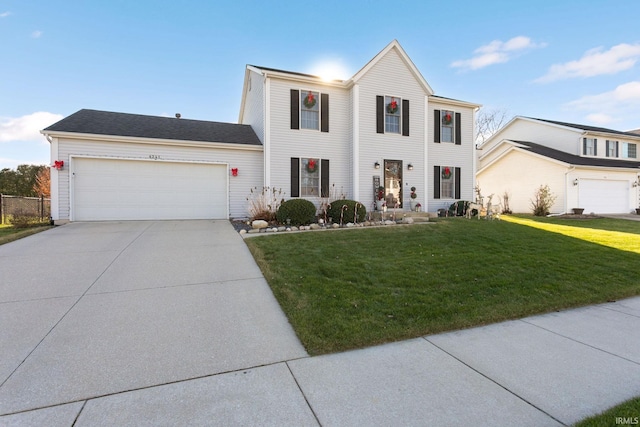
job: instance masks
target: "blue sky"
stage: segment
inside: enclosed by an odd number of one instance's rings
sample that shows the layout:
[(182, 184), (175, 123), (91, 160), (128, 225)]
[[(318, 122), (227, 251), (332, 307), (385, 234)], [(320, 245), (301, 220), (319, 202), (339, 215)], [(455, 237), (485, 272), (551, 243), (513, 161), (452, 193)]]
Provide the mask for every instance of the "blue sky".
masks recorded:
[(245, 64), (317, 74), (327, 69), (342, 70), (336, 77), (349, 78), (394, 39), (398, 40), (437, 95), (483, 104), (486, 110), (505, 110), (509, 116), (520, 115), (628, 130), (640, 128), (640, 33), (637, 20), (640, 15), (640, 0), (600, 1), (543, 0), (539, 1), (334, 1), (312, 2), (290, 1), (158, 1), (0, 0), (0, 168), (14, 168), (19, 164), (50, 164), (48, 143), (37, 131), (82, 108), (143, 114), (172, 116), (179, 111), (184, 118), (229, 122), (237, 122)]

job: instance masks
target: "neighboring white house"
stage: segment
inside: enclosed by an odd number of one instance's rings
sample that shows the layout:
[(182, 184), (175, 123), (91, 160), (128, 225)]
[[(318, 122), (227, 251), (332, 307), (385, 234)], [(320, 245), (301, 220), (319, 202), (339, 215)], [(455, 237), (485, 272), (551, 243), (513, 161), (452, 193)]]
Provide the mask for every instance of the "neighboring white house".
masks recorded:
[(248, 216), (246, 197), (252, 187), (283, 189), (284, 198), (306, 197), (317, 205), (332, 189), (373, 209), (376, 185), (383, 186), (388, 206), (408, 211), (411, 187), (415, 187), (423, 210), (434, 212), (460, 199), (472, 200), (476, 166), (474, 124), (479, 105), (437, 96), (397, 41), (393, 41), (350, 79), (342, 81), (326, 81), (316, 76), (250, 65), (246, 67), (239, 124), (220, 123), (89, 110), (81, 110), (42, 131), (51, 143), (52, 162), (65, 162), (62, 168), (52, 170), (52, 217), (57, 222), (85, 220), (132, 219), (223, 218)]
[(516, 117), (480, 146), (477, 181), (483, 195), (496, 194), (502, 202), (505, 192), (510, 194), (509, 203), (511, 211), (518, 213), (532, 213), (531, 202), (537, 189), (542, 185), (548, 185), (557, 199), (551, 210), (554, 213), (569, 213), (574, 208), (583, 208), (586, 213), (632, 213), (639, 205), (640, 164), (638, 150), (640, 135), (634, 133), (576, 124), (524, 117)]

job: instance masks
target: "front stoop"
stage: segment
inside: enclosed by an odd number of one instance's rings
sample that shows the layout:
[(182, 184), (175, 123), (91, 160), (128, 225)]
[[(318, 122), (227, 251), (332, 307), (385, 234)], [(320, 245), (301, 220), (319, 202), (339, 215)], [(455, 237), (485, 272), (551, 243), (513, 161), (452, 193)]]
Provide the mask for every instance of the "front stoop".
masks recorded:
[[(428, 222), (430, 217), (432, 216), (430, 213), (426, 212), (404, 211), (402, 210), (395, 210), (395, 221), (401, 221), (405, 217), (411, 217), (415, 223), (422, 222)], [(394, 210), (388, 210), (385, 212), (375, 211), (371, 212), (373, 221), (388, 220), (394, 220)]]

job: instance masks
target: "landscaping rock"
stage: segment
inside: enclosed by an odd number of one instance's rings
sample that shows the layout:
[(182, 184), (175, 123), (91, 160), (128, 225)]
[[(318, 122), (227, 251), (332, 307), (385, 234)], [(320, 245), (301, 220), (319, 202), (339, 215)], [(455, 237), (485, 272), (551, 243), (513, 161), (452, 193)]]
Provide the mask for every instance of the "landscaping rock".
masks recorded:
[(395, 222), (390, 220), (386, 220), (384, 223), (384, 225), (396, 225), (396, 223)]
[(292, 228), (288, 227), (284, 230), (288, 232), (292, 231)]
[(242, 228), (239, 232), (239, 234), (246, 234), (247, 232), (247, 230), (243, 229)]
[(274, 228), (269, 228), (268, 231), (271, 232), (277, 232), (278, 230), (278, 228), (276, 227), (272, 227)]
[(260, 231), (260, 229), (252, 229), (248, 231), (249, 234), (253, 234), (261, 232)]
[(290, 231), (299, 231), (299, 228), (295, 226), (291, 227), (290, 226)]
[(260, 229), (267, 228), (268, 226), (268, 222), (263, 220), (254, 220), (251, 225), (253, 229)]
[(411, 217), (404, 217), (402, 221), (403, 224), (412, 224), (414, 223), (414, 219)]
[(346, 224), (347, 229), (348, 228), (350, 228), (354, 227), (354, 223), (349, 222), (349, 223)]
[(338, 228), (340, 227), (339, 224), (335, 223), (333, 225), (332, 223), (332, 228)]
[(281, 226), (277, 228), (278, 233), (279, 232), (282, 232), (287, 230), (287, 228), (283, 226)]
[(315, 223), (309, 226), (311, 230), (316, 230), (321, 228), (319, 224), (315, 224)]

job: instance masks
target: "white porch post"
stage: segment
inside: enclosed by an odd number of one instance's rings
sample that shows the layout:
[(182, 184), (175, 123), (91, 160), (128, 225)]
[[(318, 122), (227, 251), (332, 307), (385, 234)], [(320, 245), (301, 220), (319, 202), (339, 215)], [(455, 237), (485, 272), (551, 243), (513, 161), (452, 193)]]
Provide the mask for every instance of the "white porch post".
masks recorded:
[(263, 185), (266, 187), (270, 187), (270, 165), (271, 157), (270, 142), (271, 138), (270, 125), (270, 79), (266, 75), (264, 89), (265, 93), (264, 100), (264, 139), (263, 143), (264, 169), (264, 176)]

